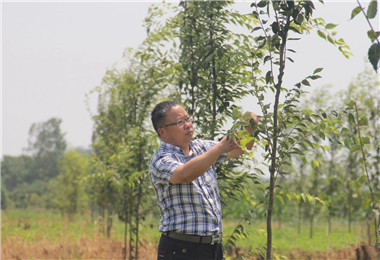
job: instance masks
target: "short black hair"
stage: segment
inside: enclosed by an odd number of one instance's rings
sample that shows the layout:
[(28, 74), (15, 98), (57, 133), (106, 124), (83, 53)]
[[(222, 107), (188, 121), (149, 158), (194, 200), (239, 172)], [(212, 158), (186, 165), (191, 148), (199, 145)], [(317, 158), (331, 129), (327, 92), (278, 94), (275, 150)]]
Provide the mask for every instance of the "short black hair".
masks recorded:
[(158, 128), (159, 128), (163, 125), (164, 119), (165, 121), (167, 111), (173, 107), (180, 105), (179, 102), (172, 100), (170, 101), (164, 101), (157, 104), (154, 108), (151, 113), (151, 120), (154, 128), (158, 135)]

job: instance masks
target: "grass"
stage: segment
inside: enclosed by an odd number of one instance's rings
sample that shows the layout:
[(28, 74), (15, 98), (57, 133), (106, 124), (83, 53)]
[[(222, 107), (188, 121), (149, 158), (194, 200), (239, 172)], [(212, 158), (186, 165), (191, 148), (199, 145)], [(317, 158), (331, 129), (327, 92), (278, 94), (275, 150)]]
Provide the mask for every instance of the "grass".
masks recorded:
[[(332, 224), (332, 232), (328, 235), (327, 222), (321, 221), (314, 223), (313, 234), (312, 238), (310, 238), (308, 223), (302, 226), (300, 234), (298, 234), (297, 226), (291, 223), (283, 223), (281, 228), (277, 222), (272, 223), (272, 230), (273, 234), (272, 241), (273, 250), (279, 255), (286, 255), (284, 256), (294, 255), (294, 252), (307, 252), (312, 255), (322, 252), (334, 252), (347, 251), (350, 255), (358, 245), (368, 240), (365, 222), (353, 222), (351, 232), (348, 232), (347, 224), (342, 219), (336, 219)], [(244, 229), (248, 235), (247, 238), (239, 240), (235, 245), (243, 250), (241, 251), (256, 252), (258, 249), (266, 247), (266, 225), (264, 221), (259, 221), (250, 225), (246, 225)], [(227, 239), (236, 226), (236, 222), (231, 221), (224, 224), (224, 234)]]
[[(359, 243), (367, 238), (362, 236), (363, 231), (359, 228), (366, 224), (360, 222), (354, 223), (355, 227), (350, 233), (347, 230), (347, 226), (337, 219), (333, 224), (333, 229), (331, 234), (327, 234), (327, 223), (321, 222), (316, 223), (313, 232), (313, 237), (309, 238), (309, 227), (305, 225), (302, 228), (300, 234), (298, 234), (297, 227), (284, 223), (280, 229), (278, 223), (273, 223), (273, 246), (282, 251), (287, 251), (295, 248), (299, 248), (306, 251), (325, 251), (333, 249), (341, 249), (349, 247), (352, 244)], [(245, 226), (245, 229), (248, 233), (248, 238), (238, 243), (238, 245), (244, 248), (260, 247), (266, 243), (266, 227), (264, 222), (261, 221), (257, 223)], [(230, 234), (235, 226), (233, 222), (225, 223), (225, 234)]]
[(62, 218), (60, 214), (50, 211), (32, 209), (34, 210), (17, 210), (2, 212), (1, 226), (2, 240), (14, 236), (22, 237), (24, 242), (28, 243), (32, 243), (37, 240), (44, 239), (44, 238), (49, 239), (52, 243), (61, 241), (60, 240), (64, 237), (71, 240), (77, 240), (84, 236), (93, 237), (96, 224), (90, 222), (88, 217), (86, 218), (78, 217), (72, 222), (66, 219)]
[[(14, 210), (2, 212), (1, 238), (3, 259), (6, 259), (7, 254), (18, 254), (16, 258), (46, 258), (58, 255), (63, 258), (91, 258), (91, 254), (95, 254), (97, 259), (101, 258), (102, 253), (108, 256), (112, 253), (115, 254), (115, 258), (120, 258), (124, 235), (124, 224), (114, 216), (111, 239), (107, 239), (99, 230), (99, 222), (92, 223), (89, 215), (78, 216), (72, 221), (62, 217), (59, 213), (43, 210)], [(277, 223), (273, 223), (273, 243), (274, 251), (281, 255), (289, 255), (296, 251), (313, 253), (331, 251), (343, 249), (352, 251), (351, 245), (366, 241), (366, 224), (358, 222), (352, 224), (352, 233), (347, 232), (347, 227), (342, 220), (336, 219), (333, 224), (333, 232), (328, 235), (326, 231), (327, 223), (320, 221), (315, 223), (313, 238), (309, 238), (309, 232), (308, 225), (303, 225), (302, 232), (298, 234), (296, 225), (289, 223), (283, 223), (281, 229)], [(238, 241), (237, 247), (245, 252), (255, 252), (257, 248), (262, 248), (266, 245), (265, 224), (262, 220), (244, 227), (248, 234), (248, 238)], [(146, 217), (145, 224), (140, 230), (140, 236), (145, 252), (155, 252), (160, 235), (158, 231), (158, 220), (152, 217)], [(233, 221), (225, 221), (224, 226), (225, 241), (236, 226), (237, 222)], [(151, 254), (148, 259), (155, 259)]]

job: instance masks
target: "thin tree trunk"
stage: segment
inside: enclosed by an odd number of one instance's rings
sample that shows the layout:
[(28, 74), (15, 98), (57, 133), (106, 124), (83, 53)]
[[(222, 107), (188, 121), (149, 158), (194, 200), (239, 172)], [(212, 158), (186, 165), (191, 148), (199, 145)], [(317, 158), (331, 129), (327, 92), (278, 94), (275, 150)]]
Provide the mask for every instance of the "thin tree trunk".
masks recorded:
[(298, 234), (301, 234), (301, 226), (302, 216), (301, 211), (302, 207), (300, 203), (298, 206)]
[[(134, 237), (133, 234), (133, 229), (132, 216), (132, 212), (131, 208), (133, 207), (132, 204), (130, 208), (129, 206), (128, 226), (129, 226), (129, 259), (132, 260), (134, 259), (133, 256), (134, 247), (133, 242)], [(132, 198), (133, 197), (129, 194), (128, 193), (128, 197)], [(132, 201), (131, 199), (130, 201)]]
[(351, 233), (351, 198), (352, 198), (350, 195), (350, 199), (348, 203), (348, 233)]
[(92, 199), (91, 208), (91, 223), (94, 223), (95, 211), (95, 204), (93, 200)]
[(124, 244), (123, 255), (123, 259), (126, 260), (127, 258), (127, 236), (128, 232), (127, 217), (127, 211), (125, 211), (124, 222)]
[(328, 235), (332, 234), (331, 233), (332, 223), (331, 222), (332, 218), (331, 214), (329, 214), (328, 221)]
[[(216, 68), (215, 55), (212, 59), (212, 103), (212, 113), (211, 132), (211, 136), (212, 140), (215, 136), (216, 118), (216, 109), (217, 91), (218, 91), (217, 86), (217, 77)], [(211, 29), (210, 31), (210, 40), (212, 43), (212, 49), (214, 48), (213, 43), (213, 34)]]
[(311, 214), (309, 220), (310, 227), (309, 228), (309, 238), (312, 239), (313, 237), (313, 230), (314, 216), (315, 215)]
[(371, 221), (369, 220), (366, 221), (367, 225), (367, 231), (368, 241), (368, 245), (372, 245), (372, 238), (371, 225)]
[[(269, 196), (269, 202), (267, 212), (267, 252), (266, 259), (269, 260), (271, 259), (272, 239), (272, 216), (274, 200), (274, 192), (275, 180), (274, 176), (275, 172), (274, 173), (275, 161), (276, 160), (274, 157), (273, 162), (271, 167), (270, 176)], [(275, 138), (276, 144), (277, 145), (277, 138)]]
[[(286, 37), (289, 27), (290, 22), (289, 17), (284, 30), (284, 37), (282, 37), (282, 43), (280, 49), (280, 66), (278, 78), (278, 81), (276, 85), (276, 90), (274, 106), (273, 111), (273, 140), (271, 157), (270, 174), (269, 196), (269, 200), (267, 212), (267, 250), (266, 259), (269, 260), (271, 259), (272, 242), (272, 218), (274, 199), (275, 177), (276, 170), (277, 152), (277, 146), (279, 130), (278, 127), (278, 108), (283, 78), (285, 66), (285, 57), (286, 41)], [(274, 80), (273, 75), (272, 71), (272, 80)]]
[(142, 191), (141, 184), (142, 186), (142, 181), (140, 178), (140, 183), (138, 192), (137, 201), (135, 216), (136, 232), (135, 247), (136, 249), (135, 254), (135, 258), (138, 259), (139, 237), (139, 231), (138, 233), (140, 221), (139, 209), (141, 204), (142, 195)]
[(112, 215), (112, 211), (110, 207), (108, 207), (107, 210), (107, 215), (108, 213), (107, 220), (107, 238), (110, 238), (111, 234), (112, 225), (113, 221)]
[(105, 218), (105, 210), (103, 206), (100, 206), (99, 209), (99, 229), (100, 233), (105, 234), (104, 220)]

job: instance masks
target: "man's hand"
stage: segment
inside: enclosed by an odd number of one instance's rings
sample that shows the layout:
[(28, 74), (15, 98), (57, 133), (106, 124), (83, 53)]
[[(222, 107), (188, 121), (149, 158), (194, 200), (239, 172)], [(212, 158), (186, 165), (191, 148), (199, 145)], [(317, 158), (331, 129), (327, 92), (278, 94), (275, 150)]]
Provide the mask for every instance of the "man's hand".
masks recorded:
[[(254, 121), (255, 125), (257, 125), (259, 121), (259, 115), (258, 117), (255, 113), (251, 112), (247, 111), (249, 112), (245, 112), (243, 116), (243, 120), (248, 122), (252, 119)], [(253, 134), (253, 130), (250, 125), (246, 127), (246, 131), (248, 131), (251, 135)]]
[(240, 148), (239, 139), (235, 138), (234, 136), (230, 135), (229, 137), (225, 136), (223, 138), (219, 143), (218, 145), (219, 145), (222, 152), (223, 153), (227, 153), (233, 150), (238, 149)]
[[(241, 149), (240, 145), (238, 145), (240, 142), (241, 141), (237, 139), (236, 141), (238, 146), (238, 147), (232, 150), (228, 153), (227, 160), (233, 158), (234, 158), (243, 154), (243, 150)], [(251, 120), (253, 120), (255, 124), (258, 124), (259, 120), (259, 117), (254, 113), (249, 111), (244, 113), (242, 120), (248, 122)], [(253, 128), (252, 130), (250, 123), (249, 125), (245, 127), (245, 130), (250, 133), (251, 137), (253, 134)], [(246, 145), (246, 149), (251, 150), (253, 146), (254, 142), (254, 140), (252, 140)]]

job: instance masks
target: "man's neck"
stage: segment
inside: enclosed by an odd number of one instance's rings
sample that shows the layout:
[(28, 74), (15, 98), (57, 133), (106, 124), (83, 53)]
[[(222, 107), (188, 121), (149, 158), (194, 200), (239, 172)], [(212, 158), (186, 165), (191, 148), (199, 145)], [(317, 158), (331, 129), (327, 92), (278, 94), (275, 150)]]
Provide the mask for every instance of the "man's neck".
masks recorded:
[(187, 145), (186, 145), (182, 147), (180, 147), (184, 153), (185, 155), (189, 156), (190, 154), (190, 147), (188, 143)]

